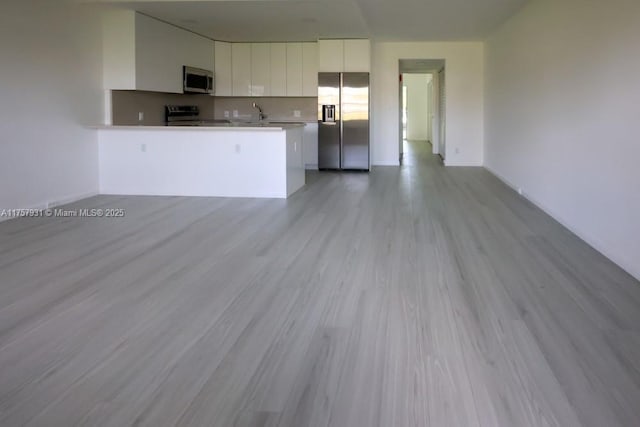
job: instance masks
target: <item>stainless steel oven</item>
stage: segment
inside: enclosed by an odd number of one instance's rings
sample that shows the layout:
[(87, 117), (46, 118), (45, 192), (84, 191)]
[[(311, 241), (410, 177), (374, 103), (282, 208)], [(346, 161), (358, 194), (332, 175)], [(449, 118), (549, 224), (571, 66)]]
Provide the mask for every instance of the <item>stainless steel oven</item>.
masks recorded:
[(183, 89), (184, 93), (199, 93), (210, 94), (214, 93), (214, 75), (212, 71), (188, 66), (183, 66)]

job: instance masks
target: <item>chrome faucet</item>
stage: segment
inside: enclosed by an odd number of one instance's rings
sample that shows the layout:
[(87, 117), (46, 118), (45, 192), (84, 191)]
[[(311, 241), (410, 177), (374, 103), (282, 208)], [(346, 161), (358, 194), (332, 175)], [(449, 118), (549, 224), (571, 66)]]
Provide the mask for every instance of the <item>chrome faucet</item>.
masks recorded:
[(252, 105), (252, 107), (258, 109), (259, 113), (258, 112), (258, 117), (259, 121), (261, 121), (265, 119), (266, 117), (259, 105), (255, 102), (253, 102)]

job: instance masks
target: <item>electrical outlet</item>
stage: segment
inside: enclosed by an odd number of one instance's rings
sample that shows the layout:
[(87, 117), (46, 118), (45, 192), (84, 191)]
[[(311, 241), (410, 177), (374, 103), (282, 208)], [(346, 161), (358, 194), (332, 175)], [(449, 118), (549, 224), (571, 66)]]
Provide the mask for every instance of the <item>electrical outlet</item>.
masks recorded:
[(140, 145), (140, 149), (142, 153), (143, 151), (143, 153), (147, 151), (147, 148), (146, 143), (145, 145), (144, 143)]
[(144, 112), (139, 112), (138, 115), (138, 119), (139, 121), (143, 121), (144, 119)]
[(238, 110), (233, 110), (233, 117), (236, 118), (237, 118), (239, 114)]
[(230, 116), (230, 112), (227, 110), (224, 111), (224, 116), (225, 118), (229, 118)]
[(301, 111), (299, 110), (294, 110), (294, 117), (298, 118), (301, 117)]
[(460, 148), (456, 147), (455, 149), (455, 153), (458, 154), (460, 154)]
[(240, 144), (236, 144), (235, 147), (235, 151), (236, 153), (240, 153), (241, 151), (241, 146)]

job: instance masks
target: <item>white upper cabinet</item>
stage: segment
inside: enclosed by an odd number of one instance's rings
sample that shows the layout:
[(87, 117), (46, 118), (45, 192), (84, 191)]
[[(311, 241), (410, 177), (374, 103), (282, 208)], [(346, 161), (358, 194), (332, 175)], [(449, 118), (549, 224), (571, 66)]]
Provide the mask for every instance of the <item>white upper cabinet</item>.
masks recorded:
[(220, 96), (232, 96), (232, 78), (231, 43), (215, 41), (215, 72), (214, 76), (215, 88), (215, 95)]
[(251, 43), (251, 88), (250, 92), (251, 96), (271, 96), (271, 73), (270, 50), (270, 43)]
[(317, 43), (302, 43), (302, 96), (317, 96), (318, 82), (318, 50)]
[(181, 30), (144, 15), (136, 14), (136, 37), (135, 41), (136, 59), (136, 86), (137, 90), (154, 91), (162, 91), (178, 93), (182, 93), (182, 65), (191, 65), (178, 63), (178, 46), (173, 44), (167, 47), (166, 40), (170, 39)]
[(303, 49), (302, 47), (303, 43), (287, 43), (286, 46), (287, 51), (286, 66), (286, 73), (287, 77), (286, 86), (286, 96), (302, 96), (303, 90)]
[(182, 74), (184, 65), (211, 70), (214, 70), (214, 42), (208, 39), (132, 11), (114, 11), (105, 15), (104, 26), (104, 81), (105, 89), (132, 89), (176, 93), (183, 93)]
[(370, 41), (365, 39), (361, 40), (356, 39), (352, 40), (344, 40), (344, 72), (370, 72)]
[(317, 45), (318, 47), (318, 72), (340, 72), (344, 71), (344, 40), (319, 40)]
[(109, 90), (139, 90), (174, 93), (183, 93), (183, 65), (214, 71), (215, 96), (317, 96), (317, 71), (342, 71), (345, 66), (344, 51), (353, 52), (353, 60), (346, 62), (346, 66), (359, 71), (363, 63), (368, 62), (369, 52), (362, 52), (362, 44), (344, 45), (352, 41), (335, 40), (323, 40), (320, 44), (312, 42), (268, 43), (233, 43), (214, 41), (133, 11), (115, 10), (105, 13), (103, 21), (103, 86)]
[(251, 96), (251, 43), (232, 43), (232, 90), (233, 96)]
[(135, 12), (126, 10), (113, 10), (104, 13), (102, 22), (103, 28), (103, 88), (117, 90), (134, 90), (136, 86), (135, 72), (136, 64), (135, 39)]
[(270, 90), (271, 96), (287, 96), (287, 43), (270, 43)]
[(287, 43), (287, 96), (317, 96), (317, 90), (318, 56), (317, 43)]
[(320, 72), (370, 72), (370, 41), (363, 39), (348, 39), (346, 40), (320, 40), (318, 43), (318, 68)]

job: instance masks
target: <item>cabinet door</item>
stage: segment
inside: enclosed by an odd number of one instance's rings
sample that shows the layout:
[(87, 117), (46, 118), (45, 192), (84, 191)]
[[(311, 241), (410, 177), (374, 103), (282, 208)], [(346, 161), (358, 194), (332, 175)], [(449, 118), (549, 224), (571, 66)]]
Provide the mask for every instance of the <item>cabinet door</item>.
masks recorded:
[(369, 40), (344, 40), (344, 72), (370, 72), (370, 44)]
[(231, 43), (216, 41), (214, 46), (215, 62), (215, 73), (214, 77), (215, 85), (215, 96), (232, 96), (232, 84)]
[(111, 10), (104, 13), (103, 30), (103, 52), (104, 70), (103, 79), (104, 89), (109, 90), (136, 90), (136, 20), (135, 12), (126, 10)]
[(302, 82), (303, 86), (302, 91), (302, 96), (317, 96), (318, 91), (318, 52), (317, 43), (303, 43), (302, 52)]
[(251, 43), (251, 87), (250, 94), (253, 96), (271, 96), (270, 49), (270, 43)]
[[(136, 36), (135, 40), (136, 46), (135, 50), (136, 58), (136, 90), (176, 93), (182, 93), (182, 68), (176, 59), (184, 42), (182, 35), (179, 29), (144, 15), (136, 14)], [(164, 40), (176, 40), (175, 44), (168, 47)]]
[(318, 40), (318, 72), (340, 72), (344, 71), (344, 40)]
[(303, 81), (302, 77), (303, 73), (303, 43), (287, 43), (287, 56), (286, 61), (287, 65), (286, 72), (287, 76), (286, 91), (287, 96), (302, 96), (303, 92)]
[(270, 87), (271, 96), (287, 96), (287, 43), (270, 43), (270, 74), (271, 76)]
[(318, 123), (307, 123), (303, 132), (303, 152), (305, 169), (318, 169)]
[(251, 43), (232, 43), (232, 92), (233, 96), (251, 96)]

